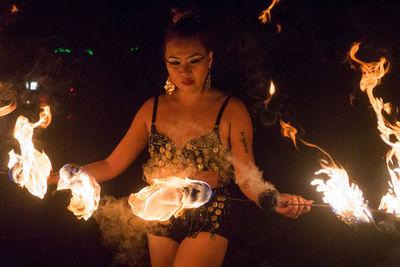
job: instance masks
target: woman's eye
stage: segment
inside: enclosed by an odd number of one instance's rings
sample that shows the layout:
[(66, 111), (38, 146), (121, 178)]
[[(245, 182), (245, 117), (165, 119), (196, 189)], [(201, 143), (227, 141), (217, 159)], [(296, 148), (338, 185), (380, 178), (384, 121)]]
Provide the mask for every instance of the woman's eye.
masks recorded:
[(179, 65), (180, 63), (181, 62), (177, 61), (172, 60), (174, 61), (166, 60), (165, 59), (166, 63), (167, 63), (171, 65)]
[(192, 60), (189, 62), (193, 64), (197, 63), (201, 61), (201, 58), (197, 58)]

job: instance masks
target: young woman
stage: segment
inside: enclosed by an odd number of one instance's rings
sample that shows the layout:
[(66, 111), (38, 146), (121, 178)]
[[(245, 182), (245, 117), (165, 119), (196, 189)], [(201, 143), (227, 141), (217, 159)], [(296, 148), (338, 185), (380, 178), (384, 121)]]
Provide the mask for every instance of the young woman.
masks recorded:
[(172, 175), (204, 181), (212, 187), (214, 192), (212, 199), (205, 205), (199, 208), (186, 210), (182, 216), (171, 219), (169, 224), (164, 225), (163, 232), (148, 233), (148, 242), (152, 266), (221, 266), (227, 248), (229, 236), (229, 192), (226, 185), (234, 180), (246, 196), (262, 208), (269, 209), (288, 217), (295, 218), (309, 211), (309, 207), (283, 204), (285, 203), (304, 204), (313, 202), (296, 195), (278, 193), (272, 184), (264, 181), (254, 162), (252, 147), (252, 123), (246, 107), (241, 101), (211, 87), (210, 72), (213, 61), (213, 52), (210, 45), (209, 32), (200, 19), (190, 14), (179, 17), (175, 17), (165, 36), (165, 61), (169, 76), (165, 86), (166, 94), (154, 97), (145, 102), (135, 116), (131, 126), (124, 137), (112, 153), (106, 159), (86, 165), (84, 169), (99, 182), (114, 178), (126, 169), (145, 148), (149, 144), (150, 160), (144, 165), (144, 176), (149, 183), (152, 178), (166, 177)]

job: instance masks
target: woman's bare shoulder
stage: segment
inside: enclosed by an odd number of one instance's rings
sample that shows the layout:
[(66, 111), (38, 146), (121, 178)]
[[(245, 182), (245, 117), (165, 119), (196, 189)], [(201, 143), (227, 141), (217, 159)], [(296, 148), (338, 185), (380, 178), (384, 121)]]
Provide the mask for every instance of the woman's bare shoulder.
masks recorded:
[(152, 114), (153, 109), (154, 105), (154, 101), (155, 97), (151, 97), (143, 103), (138, 112), (144, 115), (145, 114)]
[(152, 97), (150, 98), (144, 102), (135, 115), (135, 119), (134, 120), (138, 122), (142, 122), (146, 125), (147, 131), (149, 128), (151, 123), (153, 110), (154, 102), (155, 97)]
[(243, 102), (243, 101), (236, 97), (231, 97), (229, 100), (229, 101), (226, 108), (227, 112), (230, 113), (238, 115), (238, 113), (241, 114), (248, 114), (248, 111), (246, 106)]

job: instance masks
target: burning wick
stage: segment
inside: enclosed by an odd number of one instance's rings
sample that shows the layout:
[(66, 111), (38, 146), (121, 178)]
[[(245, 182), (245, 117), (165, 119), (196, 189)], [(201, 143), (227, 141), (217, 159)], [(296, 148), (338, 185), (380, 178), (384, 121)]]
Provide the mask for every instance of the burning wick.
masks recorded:
[(201, 206), (209, 201), (213, 195), (211, 187), (207, 183), (200, 181), (180, 178), (178, 177), (172, 176), (166, 178), (158, 179), (154, 179), (150, 185), (142, 189), (137, 193), (131, 194), (128, 201), (134, 214), (139, 217), (146, 220), (152, 220), (165, 221), (173, 216), (178, 217), (183, 213), (184, 209), (192, 208), (196, 208)]
[(90, 218), (93, 213), (98, 207), (100, 199), (100, 186), (93, 177), (88, 176), (80, 166), (75, 164), (65, 164), (60, 170), (60, 178), (57, 185), (57, 190), (63, 190), (70, 189), (72, 193), (72, 197), (68, 209), (76, 216), (80, 219), (82, 218), (86, 220)]
[[(328, 158), (326, 159), (320, 160), (321, 169), (315, 173), (316, 175), (325, 174), (331, 178), (325, 182), (321, 179), (315, 179), (310, 183), (317, 186), (316, 190), (323, 193), (323, 202), (328, 203), (337, 216), (346, 223), (349, 224), (361, 222), (370, 222), (374, 220), (367, 206), (367, 202), (364, 200), (362, 191), (354, 184), (349, 185), (349, 178), (347, 172), (341, 167), (337, 165), (329, 154), (318, 146), (307, 142), (300, 138), (297, 139), (307, 146), (315, 148), (324, 154)], [(288, 123), (281, 121), (282, 135), (291, 139), (298, 150), (296, 139), (297, 129), (292, 126)]]
[(272, 9), (280, 0), (273, 0), (269, 7), (267, 9), (263, 10), (259, 17), (259, 21), (260, 19), (263, 24), (264, 24), (268, 22), (269, 24), (271, 21), (271, 15), (270, 13)]
[(35, 149), (32, 140), (34, 128), (39, 127), (39, 126), (45, 128), (50, 124), (51, 120), (50, 106), (44, 106), (41, 111), (39, 121), (35, 123), (30, 123), (26, 117), (20, 116), (18, 118), (14, 130), (14, 136), (19, 142), (21, 151), (21, 155), (17, 155), (12, 149), (9, 153), (10, 159), (7, 167), (10, 168), (11, 177), (13, 181), (22, 187), (26, 187), (30, 193), (40, 198), (43, 198), (47, 190), (47, 182), (51, 169), (51, 163), (48, 157), (45, 153), (41, 153)]
[(267, 99), (264, 100), (265, 107), (267, 107), (268, 103), (271, 101), (272, 97), (275, 93), (276, 89), (275, 90), (275, 86), (272, 80), (271, 80), (269, 92), (269, 97), (268, 95)]

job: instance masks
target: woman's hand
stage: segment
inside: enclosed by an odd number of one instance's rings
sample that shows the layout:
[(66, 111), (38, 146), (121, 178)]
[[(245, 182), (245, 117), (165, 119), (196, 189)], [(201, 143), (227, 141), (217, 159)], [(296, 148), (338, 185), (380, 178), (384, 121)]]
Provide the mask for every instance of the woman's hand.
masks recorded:
[[(288, 194), (280, 194), (280, 202), (279, 206), (274, 209), (274, 211), (282, 215), (290, 218), (294, 218), (294, 219), (303, 214), (307, 213), (311, 210), (311, 206), (306, 206), (311, 204), (315, 201), (313, 200), (307, 200), (300, 196)], [(299, 205), (287, 205), (289, 204), (301, 204)]]
[(48, 184), (57, 184), (59, 179), (60, 179), (59, 174), (59, 172), (51, 172), (47, 181)]

